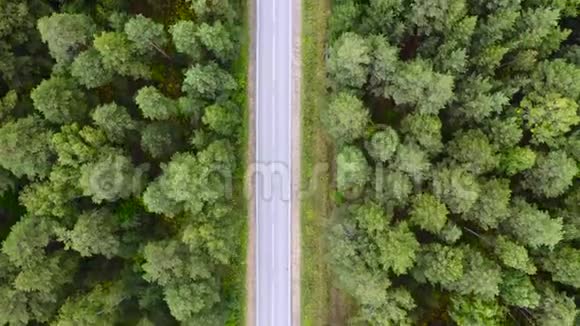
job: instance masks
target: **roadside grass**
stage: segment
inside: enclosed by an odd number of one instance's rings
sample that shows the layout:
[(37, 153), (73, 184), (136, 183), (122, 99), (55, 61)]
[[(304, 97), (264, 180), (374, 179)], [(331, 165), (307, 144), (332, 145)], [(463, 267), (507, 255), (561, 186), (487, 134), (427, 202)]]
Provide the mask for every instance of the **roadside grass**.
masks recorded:
[(245, 324), (246, 316), (246, 282), (248, 234), (248, 205), (245, 190), (245, 182), (247, 166), (247, 156), (249, 136), (249, 112), (248, 91), (247, 87), (249, 75), (248, 70), (249, 65), (250, 29), (248, 6), (247, 1), (239, 1), (239, 8), (241, 15), (241, 26), (238, 34), (240, 47), (239, 54), (233, 65), (233, 74), (239, 87), (233, 99), (241, 109), (241, 124), (239, 132), (238, 142), (235, 144), (238, 151), (239, 164), (233, 178), (234, 186), (233, 200), (240, 213), (239, 217), (240, 221), (238, 231), (240, 239), (237, 258), (239, 259), (233, 264), (226, 282), (230, 282), (229, 286), (225, 286), (230, 300), (229, 315), (225, 326), (240, 326)]
[(332, 285), (331, 276), (325, 262), (324, 236), (325, 222), (331, 211), (331, 204), (329, 196), (331, 177), (330, 171), (315, 174), (315, 167), (317, 163), (332, 162), (332, 151), (330, 143), (324, 134), (320, 122), (321, 110), (326, 104), (327, 97), (324, 60), (325, 40), (330, 4), (330, 0), (302, 0), (302, 87), (301, 91), (302, 101), (301, 115), (302, 123), (302, 150), (301, 179), (303, 194), (305, 189), (309, 189), (309, 183), (313, 178), (317, 178), (318, 187), (314, 193), (303, 195), (301, 202), (301, 245), (302, 249), (301, 266), (301, 304), (302, 326), (322, 326), (331, 324), (331, 297)]

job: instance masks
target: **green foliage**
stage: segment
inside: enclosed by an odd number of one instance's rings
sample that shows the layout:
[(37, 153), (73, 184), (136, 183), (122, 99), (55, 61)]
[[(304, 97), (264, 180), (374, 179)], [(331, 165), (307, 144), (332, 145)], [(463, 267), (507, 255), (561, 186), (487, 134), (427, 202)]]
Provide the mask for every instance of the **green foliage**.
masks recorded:
[(103, 60), (98, 51), (92, 48), (79, 54), (74, 60), (71, 65), (71, 75), (78, 80), (78, 82), (87, 88), (91, 89), (103, 86), (111, 82), (114, 76), (113, 70), (109, 67), (104, 65)]
[(523, 132), (518, 122), (518, 118), (512, 117), (511, 118), (501, 119), (492, 119), (488, 121), (487, 126), (488, 131), (491, 144), (500, 149), (510, 149), (518, 144), (521, 140), (523, 136)]
[(229, 94), (237, 88), (236, 82), (232, 76), (226, 71), (222, 69), (216, 64), (203, 65), (197, 64), (188, 69), (185, 73), (185, 78), (183, 83), (182, 90), (192, 96), (210, 100), (215, 100), (219, 97)]
[(463, 264), (464, 256), (464, 252), (462, 248), (458, 248), (436, 244), (430, 244), (423, 247), (417, 259), (417, 263), (412, 275), (417, 281), (422, 282), (428, 281), (433, 284), (438, 284), (445, 288), (447, 288), (457, 281), (460, 280), (464, 273), (464, 268)]
[(540, 63), (535, 71), (530, 85), (532, 89), (541, 94), (550, 93), (557, 93), (561, 94), (565, 97), (575, 100), (579, 99), (580, 93), (579, 79), (580, 69), (577, 64), (572, 64), (562, 59), (555, 59), (553, 60), (547, 60)]
[(23, 268), (30, 268), (38, 265), (42, 260), (44, 256), (44, 250), (54, 236), (54, 224), (50, 220), (32, 217), (25, 217), (13, 226), (10, 234), (3, 243), (2, 251), (13, 265)]
[(135, 102), (139, 107), (144, 117), (153, 120), (167, 120), (177, 115), (178, 109), (176, 101), (165, 96), (156, 88), (152, 86), (146, 86), (139, 90), (135, 98)]
[(156, 23), (153, 20), (142, 15), (137, 15), (137, 16), (130, 18), (126, 23), (124, 27), (124, 31), (128, 39), (134, 43), (138, 51), (142, 54), (146, 54), (156, 50), (163, 53), (162, 49), (168, 42), (168, 38), (162, 24)]
[(494, 150), (485, 134), (480, 129), (470, 129), (470, 130), (456, 134), (452, 140), (448, 144), (447, 151), (449, 156), (468, 171), (474, 174), (479, 175), (494, 169), (497, 165), (497, 159), (494, 154)]
[(38, 117), (34, 116), (28, 116), (28, 117), (8, 122), (0, 127), (0, 166), (9, 171), (19, 178), (25, 176), (31, 179), (45, 177), (49, 174), (53, 154), (50, 148), (49, 143), (52, 136), (52, 132), (46, 128), (46, 123)]
[(464, 213), (470, 210), (477, 201), (481, 191), (480, 186), (474, 176), (462, 168), (453, 166), (447, 167), (442, 166), (433, 171), (432, 182), (433, 193), (444, 202), (452, 213)]
[[(193, 1), (191, 11), (186, 1), (132, 4), (126, 0), (104, 0), (92, 1), (0, 0), (0, 193), (5, 195), (0, 204), (0, 325), (174, 325), (224, 325), (238, 311), (241, 241), (232, 241), (232, 235), (243, 235), (243, 210), (240, 206), (241, 168), (235, 166), (243, 154), (228, 141), (239, 143), (245, 83), (237, 84), (232, 75), (240, 69), (237, 57), (247, 50), (239, 47), (238, 11), (226, 0)], [(186, 21), (170, 29), (169, 25), (181, 19), (195, 19), (196, 24)], [(193, 148), (185, 143), (193, 137), (198, 139)], [(192, 55), (189, 59), (174, 50)], [(175, 44), (170, 44), (169, 29)]]
[(234, 42), (227, 28), (219, 21), (217, 21), (211, 25), (203, 23), (198, 27), (194, 34), (189, 36), (189, 37), (193, 37), (193, 35), (198, 39), (200, 44), (215, 57), (222, 62), (229, 62), (234, 54)]
[(371, 36), (368, 42), (372, 48), (371, 54), (371, 60), (369, 78), (369, 85), (370, 89), (373, 94), (379, 94), (383, 93), (384, 87), (392, 74), (394, 74), (399, 65), (398, 49), (390, 45), (388, 41), (385, 37), (376, 35), (378, 36)]
[(470, 210), (463, 214), (462, 218), (473, 221), (480, 227), (485, 230), (496, 228), (503, 220), (509, 216), (509, 207), (511, 192), (509, 185), (509, 181), (505, 179), (492, 179), (487, 181), (481, 182), (479, 197)]
[(173, 156), (171, 162), (162, 166), (163, 174), (150, 184), (143, 195), (144, 204), (149, 211), (172, 216), (185, 209), (194, 214), (199, 213), (207, 202), (213, 202), (226, 195), (235, 167), (231, 146), (227, 141), (217, 141), (212, 143), (203, 151), (196, 155), (183, 153), (179, 153)]
[(538, 248), (542, 246), (553, 248), (563, 238), (562, 223), (562, 218), (551, 218), (547, 212), (539, 210), (536, 206), (528, 203), (524, 200), (520, 198), (513, 199), (510, 218), (505, 222), (510, 231), (519, 242), (531, 248)]
[(4, 0), (0, 4), (0, 81), (6, 89), (11, 89), (21, 91), (33, 86), (44, 73), (50, 68), (50, 64), (47, 59), (49, 57), (41, 43), (40, 36), (36, 28), (36, 21), (39, 17), (50, 14), (51, 10), (49, 6), (45, 3), (36, 1), (31, 3), (29, 1), (11, 0)]
[(418, 0), (411, 7), (410, 22), (417, 26), (419, 32), (428, 35), (435, 32), (440, 32), (445, 33), (450, 31), (452, 25), (458, 21), (462, 16), (466, 14), (466, 3), (462, 0), (456, 0), (440, 1), (435, 4), (432, 3), (427, 0)]
[(553, 253), (541, 260), (543, 268), (551, 273), (553, 281), (558, 282), (578, 288), (580, 288), (580, 250), (574, 248), (569, 246), (558, 247)]
[(575, 101), (568, 98), (562, 97), (556, 93), (550, 93), (542, 96), (532, 93), (523, 99), (520, 105), (522, 112), (523, 118), (526, 123), (526, 127), (530, 130), (533, 135), (532, 137), (534, 142), (552, 144), (555, 138), (571, 130), (572, 126), (580, 123), (580, 118), (577, 113), (578, 105)]
[(60, 241), (65, 244), (65, 249), (71, 249), (76, 251), (83, 257), (89, 257), (95, 255), (102, 255), (110, 259), (119, 253), (120, 241), (115, 234), (117, 227), (110, 212), (103, 210), (98, 210), (81, 214), (71, 230), (59, 229), (56, 232)]
[(491, 300), (499, 294), (499, 285), (502, 281), (502, 272), (500, 266), (496, 264), (493, 260), (483, 255), (483, 253), (471, 246), (466, 246), (461, 249), (463, 249), (464, 262), (463, 260), (463, 275), (457, 280), (449, 285), (441, 284), (446, 287), (463, 295), (471, 294), (478, 298), (487, 300)]
[(84, 164), (81, 168), (81, 176), (79, 184), (84, 196), (90, 196), (93, 202), (98, 204), (104, 201), (114, 201), (126, 198), (134, 194), (140, 194), (141, 188), (142, 178), (140, 169), (134, 167), (130, 159), (123, 155), (116, 153), (104, 153), (96, 162)]
[(150, 75), (150, 69), (142, 60), (139, 55), (138, 50), (128, 38), (125, 34), (117, 32), (104, 32), (94, 38), (94, 46), (101, 56), (103, 64), (105, 68), (116, 72), (121, 75), (136, 78), (148, 78)]
[(228, 102), (220, 105), (216, 104), (208, 106), (204, 110), (204, 114), (201, 121), (211, 130), (223, 136), (228, 137), (234, 136), (239, 127), (241, 118), (240, 116), (238, 107), (232, 102)]
[(406, 222), (402, 222), (391, 228), (386, 233), (381, 241), (377, 243), (380, 254), (378, 261), (381, 263), (384, 269), (390, 268), (394, 274), (399, 275), (404, 274), (414, 265), (416, 258), (416, 254), (419, 249), (419, 244), (414, 235), (409, 229)]
[(327, 114), (321, 119), (327, 131), (335, 140), (339, 144), (347, 144), (363, 136), (369, 121), (369, 115), (368, 111), (363, 105), (362, 101), (353, 95), (346, 93), (339, 93), (331, 102), (327, 109)]
[(150, 282), (156, 282), (163, 286), (169, 285), (180, 279), (187, 278), (194, 280), (198, 279), (209, 278), (210, 274), (208, 263), (203, 260), (203, 257), (189, 254), (186, 247), (177, 241), (171, 240), (172, 241), (152, 242), (145, 246), (143, 254), (146, 262), (142, 266), (145, 273), (144, 278)]
[(179, 129), (174, 123), (168, 122), (154, 122), (149, 124), (148, 124), (143, 128), (141, 136), (141, 148), (152, 157), (156, 159), (161, 159), (169, 157), (179, 149), (181, 144), (181, 134)]
[(467, 296), (454, 296), (451, 300), (451, 306), (449, 312), (450, 317), (460, 326), (480, 325), (485, 326), (502, 325), (505, 321), (505, 309), (495, 301), (484, 300)]
[(440, 119), (436, 115), (418, 114), (410, 114), (403, 119), (401, 123), (401, 130), (405, 135), (405, 139), (416, 142), (418, 144), (428, 153), (439, 153), (443, 147), (441, 132), (442, 124)]
[(369, 65), (371, 61), (370, 52), (370, 48), (366, 40), (362, 37), (353, 33), (344, 33), (333, 45), (330, 50), (327, 66), (328, 72), (332, 81), (336, 84), (336, 89), (353, 88), (362, 88), (367, 79)]
[(123, 284), (119, 282), (111, 284), (98, 284), (88, 292), (68, 299), (60, 309), (55, 325), (61, 326), (84, 325), (91, 325), (114, 324), (120, 316), (119, 306), (126, 298), (125, 290)]
[(480, 122), (489, 117), (494, 113), (500, 113), (504, 107), (509, 104), (509, 98), (501, 92), (494, 92), (492, 83), (489, 78), (478, 76), (467, 78), (458, 87), (458, 95), (457, 104), (459, 105), (457, 114), (466, 119)]
[(396, 151), (399, 144), (399, 138), (396, 132), (391, 128), (388, 127), (385, 129), (377, 132), (373, 134), (368, 145), (368, 152), (376, 161), (381, 162), (385, 162), (389, 160), (393, 155)]
[(414, 107), (414, 112), (421, 114), (436, 114), (452, 99), (454, 83), (451, 76), (435, 72), (427, 61), (420, 60), (416, 60), (401, 65), (396, 74), (391, 75), (388, 83), (384, 90), (384, 96), (392, 98), (397, 105), (406, 105)]
[(361, 307), (360, 315), (354, 318), (352, 322), (363, 322), (375, 325), (411, 325), (411, 319), (408, 312), (417, 306), (416, 305), (410, 293), (403, 288), (394, 288), (387, 291), (385, 299), (377, 302), (370, 302)]
[[(387, 170), (384, 174), (382, 180), (382, 189), (377, 189), (383, 192), (378, 194), (381, 196), (379, 199), (384, 202), (388, 204), (391, 208), (397, 205), (404, 206), (407, 202), (410, 195), (413, 189), (413, 186), (409, 177), (402, 172), (396, 171)], [(379, 184), (376, 186), (380, 186), (380, 182)]]
[(415, 180), (420, 180), (427, 174), (430, 169), (431, 165), (428, 159), (427, 153), (424, 151), (417, 145), (413, 143), (406, 143), (398, 146), (398, 149), (394, 161), (394, 166), (399, 170), (405, 173)]
[(542, 291), (542, 301), (541, 299), (538, 313), (535, 317), (536, 321), (541, 325), (552, 326), (563, 325), (570, 326), (575, 325), (575, 320), (578, 313), (574, 300), (563, 293), (558, 292), (549, 286), (544, 285)]
[(77, 169), (68, 167), (58, 167), (50, 171), (49, 180), (39, 183), (35, 183), (28, 186), (20, 193), (19, 200), (26, 209), (28, 214), (39, 217), (46, 216), (64, 217), (74, 214), (74, 209), (68, 203), (82, 196), (82, 192), (77, 184), (80, 177), (80, 173)]
[(1, 121), (8, 117), (14, 109), (16, 107), (18, 99), (18, 95), (16, 91), (14, 90), (9, 90), (0, 100), (0, 121)]
[(349, 146), (343, 148), (337, 156), (337, 190), (346, 193), (356, 193), (362, 190), (369, 178), (371, 170), (362, 152), (355, 147)]
[(571, 186), (578, 171), (577, 164), (573, 159), (568, 157), (566, 153), (562, 151), (551, 151), (544, 155), (539, 156), (536, 161), (534, 166), (530, 170), (526, 171), (523, 186), (530, 190), (534, 195), (550, 198), (558, 196), (562, 194)]
[(31, 93), (31, 97), (34, 103), (35, 108), (42, 113), (47, 120), (54, 123), (64, 124), (82, 120), (85, 116), (88, 110), (86, 103), (86, 98), (84, 92), (76, 85), (74, 81), (69, 79), (54, 76), (49, 79), (42, 81)]
[(201, 56), (201, 45), (199, 40), (195, 36), (197, 28), (192, 21), (179, 21), (171, 27), (170, 31), (173, 41), (178, 52), (184, 53), (190, 56), (194, 61), (198, 61)]
[(503, 236), (500, 236), (496, 239), (494, 251), (500, 260), (505, 266), (519, 270), (524, 272), (528, 274), (536, 274), (536, 267), (533, 263), (528, 255), (526, 248), (514, 242)]
[(129, 130), (134, 130), (138, 127), (129, 114), (126, 108), (118, 105), (115, 103), (110, 103), (97, 107), (92, 113), (93, 122), (104, 131), (110, 141), (121, 143), (125, 138)]
[(422, 229), (436, 234), (442, 230), (447, 221), (448, 210), (444, 204), (439, 201), (436, 197), (428, 193), (421, 193), (412, 198), (411, 210), (409, 216), (409, 221), (413, 224), (418, 226)]
[(86, 126), (81, 129), (78, 124), (74, 123), (62, 127), (59, 133), (55, 134), (52, 139), (52, 144), (57, 154), (59, 163), (66, 166), (77, 167), (81, 164), (96, 160), (100, 149), (107, 144), (107, 138), (105, 132), (101, 130)]
[(536, 153), (528, 147), (514, 147), (500, 154), (500, 158), (499, 169), (505, 172), (507, 176), (512, 176), (521, 172), (531, 169), (535, 165), (536, 159)]
[(540, 300), (540, 296), (537, 292), (528, 275), (521, 272), (512, 271), (508, 271), (504, 276), (500, 289), (501, 289), (500, 296), (509, 305), (527, 308), (534, 308), (538, 306)]
[[(389, 0), (339, 0), (332, 4), (324, 56), (328, 83), (319, 82), (328, 93), (329, 105), (321, 118), (336, 150), (336, 211), (340, 226), (332, 229), (330, 240), (330, 265), (339, 285), (355, 302), (351, 323), (363, 325), (421, 325), (425, 324), (494, 325), (510, 324), (574, 325), (576, 317), (576, 303), (570, 298), (578, 296), (578, 241), (580, 237), (578, 171), (580, 159), (580, 113), (577, 102), (580, 98), (577, 1), (423, 0), (411, 1)], [(395, 226), (410, 226), (418, 245), (414, 251), (391, 239)], [(388, 297), (390, 285), (417, 300), (417, 307)], [(304, 38), (307, 49), (317, 40), (309, 35)], [(365, 207), (344, 215), (343, 207)], [(393, 261), (409, 262), (393, 270)], [(345, 190), (345, 177), (355, 194)]]
[(50, 16), (40, 18), (38, 21), (38, 28), (43, 42), (47, 43), (51, 56), (59, 63), (66, 64), (70, 63), (75, 56), (84, 48), (89, 45), (93, 35), (97, 29), (93, 21), (87, 15), (79, 14), (55, 13)]

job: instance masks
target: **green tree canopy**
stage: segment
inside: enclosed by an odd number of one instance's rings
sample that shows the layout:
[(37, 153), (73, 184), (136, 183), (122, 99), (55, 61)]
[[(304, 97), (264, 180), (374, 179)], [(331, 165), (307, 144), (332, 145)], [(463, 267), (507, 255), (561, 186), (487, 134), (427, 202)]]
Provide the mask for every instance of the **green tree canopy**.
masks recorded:
[(81, 168), (81, 178), (79, 183), (84, 195), (92, 198), (93, 202), (98, 204), (104, 201), (115, 201), (122, 198), (127, 198), (134, 194), (140, 194), (142, 183), (142, 171), (134, 166), (129, 158), (122, 154), (111, 152), (113, 153), (103, 153), (101, 157), (95, 162), (84, 164)]
[(128, 131), (137, 129), (137, 124), (131, 117), (128, 112), (127, 108), (121, 106), (114, 103), (111, 103), (99, 106), (92, 111), (92, 116), (94, 123), (104, 131), (110, 141), (115, 142), (123, 142)]
[(190, 21), (181, 20), (171, 26), (170, 31), (172, 38), (174, 44), (178, 52), (184, 53), (188, 55), (192, 58), (194, 62), (198, 61), (201, 57), (202, 53), (202, 50), (200, 42), (196, 36), (197, 27), (195, 26), (194, 22)]
[(396, 151), (399, 144), (399, 138), (397, 132), (391, 128), (388, 127), (383, 130), (378, 131), (374, 133), (369, 142), (367, 147), (370, 155), (378, 162), (385, 162), (389, 160), (393, 155)]
[(364, 106), (361, 100), (355, 96), (348, 93), (339, 93), (331, 102), (327, 109), (327, 114), (322, 119), (326, 129), (338, 144), (347, 144), (363, 136), (369, 121), (369, 115), (368, 111)]
[(540, 156), (536, 160), (535, 165), (530, 169), (526, 171), (523, 185), (533, 193), (538, 196), (542, 196), (550, 198), (558, 196), (562, 194), (571, 186), (578, 171), (577, 163), (563, 151), (552, 151)]
[(496, 228), (510, 214), (509, 207), (511, 195), (511, 191), (509, 181), (505, 179), (493, 179), (481, 182), (480, 183), (480, 194), (477, 200), (471, 208), (471, 209), (462, 215), (462, 218), (475, 222), (480, 227), (485, 230)]
[(355, 88), (361, 88), (367, 80), (369, 69), (369, 64), (371, 63), (370, 48), (367, 41), (359, 35), (349, 32), (342, 35), (333, 45), (330, 50), (327, 66), (328, 72), (332, 81), (336, 84), (336, 89)]
[(42, 113), (47, 120), (51, 122), (64, 124), (82, 120), (86, 115), (88, 109), (86, 104), (87, 100), (84, 93), (73, 80), (53, 75), (50, 79), (42, 81), (31, 93), (31, 97), (33, 101), (35, 108)]
[(202, 23), (197, 29), (194, 34), (199, 43), (217, 59), (222, 62), (229, 62), (234, 54), (235, 47), (235, 43), (227, 27), (219, 21), (217, 21), (210, 25), (206, 23)]
[(470, 210), (476, 202), (480, 195), (481, 190), (479, 184), (473, 175), (462, 168), (454, 166), (446, 167), (442, 166), (433, 171), (432, 182), (433, 194), (443, 201), (452, 213), (464, 213)]
[(124, 27), (124, 31), (128, 39), (133, 42), (140, 53), (143, 54), (151, 53), (153, 51), (157, 51), (165, 55), (166, 54), (163, 48), (168, 42), (168, 38), (163, 25), (155, 22), (151, 19), (142, 15), (137, 15), (128, 20)]
[(494, 250), (499, 259), (505, 266), (519, 270), (529, 274), (535, 274), (537, 269), (529, 256), (526, 248), (512, 241), (508, 238), (504, 236), (500, 236), (496, 239)]
[(551, 273), (553, 281), (558, 282), (578, 288), (580, 288), (580, 250), (569, 246), (563, 246), (557, 248), (554, 252), (542, 259), (542, 264), (543, 268)]
[(94, 38), (94, 46), (101, 56), (103, 64), (105, 68), (114, 71), (123, 76), (132, 77), (136, 79), (141, 78), (148, 78), (150, 75), (150, 69), (139, 55), (138, 50), (128, 38), (126, 34), (118, 32), (104, 32)]
[(93, 21), (88, 15), (81, 14), (55, 13), (50, 16), (40, 18), (37, 25), (43, 42), (47, 43), (51, 56), (59, 63), (67, 64), (71, 62), (75, 56), (84, 48), (89, 45), (92, 38), (97, 29)]
[(71, 65), (71, 75), (78, 80), (79, 83), (89, 89), (100, 87), (110, 83), (113, 79), (114, 73), (111, 67), (105, 65), (99, 52), (93, 48), (92, 48), (79, 54), (74, 60)]
[(216, 64), (203, 65), (197, 64), (189, 68), (185, 73), (185, 78), (181, 89), (192, 96), (210, 100), (214, 100), (233, 91), (237, 88), (236, 82), (232, 76), (226, 71), (222, 69)]
[(580, 117), (577, 113), (578, 109), (578, 105), (574, 100), (563, 97), (556, 93), (551, 93), (541, 96), (535, 93), (531, 93), (527, 97), (523, 99), (520, 105), (522, 114), (527, 127), (532, 133), (532, 138), (535, 143), (543, 143), (552, 144), (555, 138), (571, 130), (571, 127), (580, 123)]
[(532, 248), (538, 248), (542, 246), (552, 248), (561, 241), (563, 237), (562, 222), (562, 218), (551, 218), (547, 212), (539, 210), (536, 206), (527, 202), (521, 198), (515, 198), (512, 202), (512, 206), (510, 212), (510, 218), (506, 220), (506, 224), (511, 232), (520, 243)]
[(139, 107), (144, 117), (153, 120), (167, 120), (176, 116), (178, 112), (177, 102), (161, 93), (158, 89), (153, 86), (146, 86), (139, 90), (135, 98), (135, 102)]
[(362, 152), (356, 147), (349, 146), (343, 148), (337, 157), (337, 190), (341, 192), (350, 193), (356, 193), (362, 190), (369, 179), (370, 173), (370, 168)]
[(405, 136), (406, 140), (415, 142), (421, 146), (427, 153), (434, 154), (439, 153), (443, 148), (441, 132), (442, 124), (440, 119), (436, 115), (418, 114), (409, 114), (401, 121), (401, 129)]
[(409, 221), (422, 229), (436, 234), (442, 230), (447, 221), (448, 210), (444, 204), (439, 201), (436, 197), (428, 193), (420, 193), (412, 199), (411, 209), (409, 217)]
[(50, 147), (50, 140), (52, 136), (52, 132), (46, 128), (44, 121), (38, 117), (34, 116), (29, 116), (17, 120), (8, 122), (0, 127), (0, 166), (9, 171), (18, 177), (26, 176), (31, 179), (46, 177), (50, 170), (51, 163), (53, 159), (53, 153)]

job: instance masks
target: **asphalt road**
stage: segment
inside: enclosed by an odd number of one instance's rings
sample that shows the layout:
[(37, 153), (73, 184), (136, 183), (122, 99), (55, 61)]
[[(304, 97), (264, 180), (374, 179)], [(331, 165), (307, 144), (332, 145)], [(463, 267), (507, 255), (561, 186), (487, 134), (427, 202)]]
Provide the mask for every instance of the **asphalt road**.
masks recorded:
[(255, 72), (256, 100), (255, 104), (256, 158), (255, 191), (256, 219), (256, 290), (256, 326), (292, 326), (291, 255), (291, 145), (292, 75), (292, 0), (256, 0), (256, 68)]

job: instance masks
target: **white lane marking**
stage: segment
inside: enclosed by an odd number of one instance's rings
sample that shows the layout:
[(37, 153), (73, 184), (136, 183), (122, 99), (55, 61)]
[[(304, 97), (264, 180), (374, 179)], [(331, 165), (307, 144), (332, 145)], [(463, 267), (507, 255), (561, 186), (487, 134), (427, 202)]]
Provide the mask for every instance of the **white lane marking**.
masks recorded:
[(275, 259), (274, 259), (276, 255), (275, 254), (276, 250), (275, 233), (275, 226), (274, 219), (272, 219), (271, 230), (271, 245), (272, 251), (271, 267), (271, 271), (273, 275), (275, 274), (275, 270), (276, 264)]
[[(273, 35), (273, 45), (272, 49), (273, 53), (272, 60), (272, 82), (275, 83), (276, 81), (276, 73), (277, 75), (276, 66), (277, 53), (276, 48), (276, 36), (274, 32)], [(275, 94), (275, 91), (272, 93)]]

